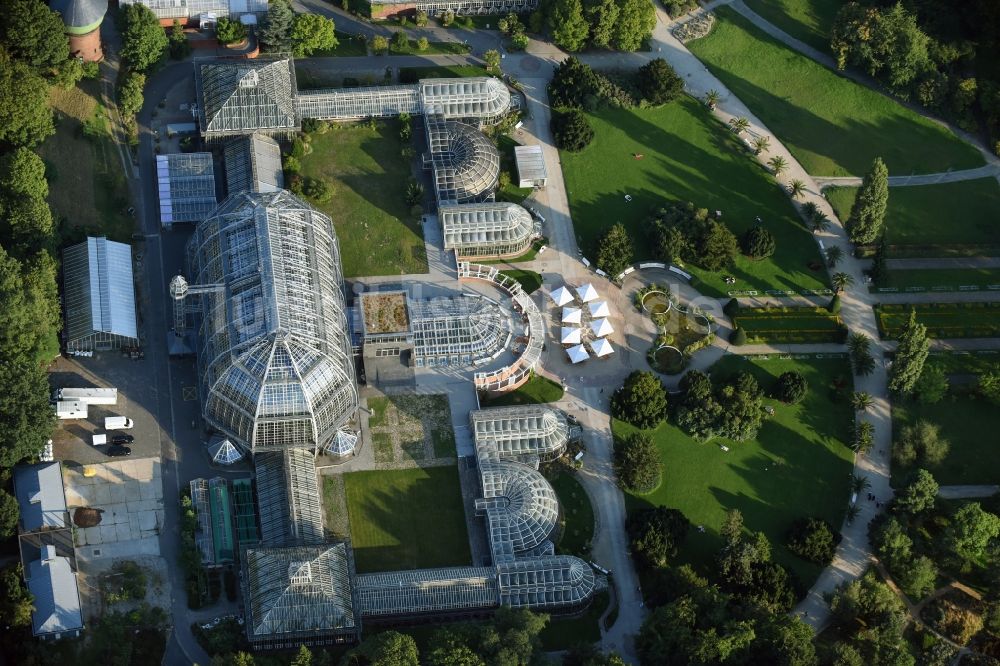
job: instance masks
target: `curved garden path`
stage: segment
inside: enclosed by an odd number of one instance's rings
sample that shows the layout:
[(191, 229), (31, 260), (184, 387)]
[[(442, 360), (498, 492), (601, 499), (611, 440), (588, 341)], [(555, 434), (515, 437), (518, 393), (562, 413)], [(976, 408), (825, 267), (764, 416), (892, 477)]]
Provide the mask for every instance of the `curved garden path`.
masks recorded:
[[(851, 70), (838, 70), (834, 58), (829, 54), (816, 49), (793, 37), (754, 12), (741, 0), (732, 0), (727, 3), (737, 12), (761, 30), (784, 44), (849, 79), (884, 94), (886, 91), (873, 80), (861, 73)], [(965, 141), (978, 149), (986, 161), (988, 166), (993, 166), (995, 170), (992, 174), (1000, 178), (1000, 171), (996, 171), (1000, 164), (1000, 159), (983, 144), (980, 138), (955, 126), (927, 113), (923, 108), (893, 97), (894, 101), (930, 120), (946, 127)], [(971, 176), (974, 178), (983, 176)]]
[[(851, 331), (865, 333), (873, 342), (873, 350), (878, 362), (875, 371), (869, 376), (855, 378), (855, 390), (868, 392), (875, 401), (869, 413), (859, 417), (871, 422), (874, 427), (874, 445), (870, 454), (856, 456), (854, 473), (867, 477), (871, 485), (870, 491), (884, 501), (893, 494), (889, 484), (889, 458), (891, 438), (891, 421), (887, 377), (874, 314), (875, 297), (867, 292), (863, 271), (866, 263), (853, 258), (846, 232), (831, 207), (822, 195), (818, 185), (780, 140), (765, 125), (670, 32), (670, 17), (657, 6), (658, 23), (653, 39), (653, 51), (670, 63), (685, 81), (686, 91), (701, 99), (710, 90), (717, 90), (722, 97), (712, 114), (725, 125), (731, 118), (743, 116), (749, 120), (751, 135), (769, 137), (771, 149), (756, 157), (762, 164), (775, 155), (783, 156), (789, 168), (782, 178), (785, 183), (797, 178), (807, 184), (807, 190), (795, 206), (811, 201), (830, 218), (832, 224), (829, 230), (814, 237), (826, 247), (841, 246), (844, 259), (837, 270), (851, 274), (855, 286), (842, 294), (841, 318)], [(853, 521), (841, 526), (842, 538), (832, 564), (824, 570), (795, 611), (817, 631), (828, 624), (831, 610), (823, 597), (838, 586), (860, 576), (871, 562), (871, 550), (867, 535), (867, 525), (877, 510), (874, 502), (859, 501), (860, 513)], [(740, 348), (742, 354), (752, 348)]]

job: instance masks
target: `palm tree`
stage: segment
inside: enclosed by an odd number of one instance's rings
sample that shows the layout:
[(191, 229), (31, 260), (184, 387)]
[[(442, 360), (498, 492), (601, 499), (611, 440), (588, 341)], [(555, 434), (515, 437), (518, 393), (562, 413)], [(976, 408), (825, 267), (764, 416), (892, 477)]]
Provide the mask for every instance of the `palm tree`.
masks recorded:
[(843, 255), (843, 249), (839, 246), (831, 246), (826, 249), (826, 257), (829, 268), (834, 268), (841, 259)]
[(822, 210), (817, 210), (810, 220), (810, 229), (814, 234), (823, 232), (829, 229), (830, 225), (830, 221), (827, 215)]
[(868, 392), (855, 392), (852, 397), (852, 405), (856, 411), (867, 411), (873, 404), (873, 398)]
[(848, 507), (846, 514), (846, 520), (849, 525), (860, 515), (861, 509), (857, 504), (855, 504)]
[(806, 191), (806, 185), (804, 181), (798, 179), (794, 179), (788, 183), (789, 194), (794, 198), (797, 198)]
[(776, 177), (780, 176), (788, 168), (788, 164), (784, 157), (780, 155), (776, 155), (769, 159), (767, 163), (771, 168), (773, 170)]
[(853, 355), (858, 355), (864, 353), (869, 353), (871, 340), (864, 333), (856, 332), (852, 332), (848, 338), (847, 345), (849, 352)]
[(753, 139), (752, 144), (755, 154), (755, 155), (759, 155), (763, 152), (767, 152), (770, 146), (769, 141), (769, 137), (764, 134)]
[(872, 423), (865, 421), (856, 424), (854, 439), (852, 447), (855, 452), (861, 454), (865, 454), (869, 452), (873, 446), (874, 442), (874, 427)]
[(839, 272), (833, 275), (831, 279), (836, 293), (839, 293), (854, 284), (854, 278), (849, 273)]
[(738, 117), (730, 118), (729, 123), (733, 132), (740, 135), (750, 127), (750, 121), (745, 117)]
[(851, 474), (851, 488), (852, 492), (859, 493), (871, 487), (870, 481), (867, 476), (863, 476), (858, 474)]
[(811, 220), (819, 211), (818, 205), (813, 201), (809, 201), (801, 205), (801, 213), (807, 220)]
[(714, 110), (722, 95), (716, 90), (712, 89), (707, 92), (705, 99), (706, 104), (710, 110)]

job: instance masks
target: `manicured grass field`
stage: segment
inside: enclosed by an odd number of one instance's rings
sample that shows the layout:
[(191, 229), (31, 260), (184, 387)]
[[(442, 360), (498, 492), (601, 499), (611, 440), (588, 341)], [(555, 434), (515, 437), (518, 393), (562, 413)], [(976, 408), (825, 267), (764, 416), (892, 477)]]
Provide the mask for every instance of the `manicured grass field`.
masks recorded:
[[(737, 236), (752, 227), (758, 215), (777, 240), (777, 248), (773, 257), (755, 262), (741, 256), (733, 268), (714, 274), (690, 266), (686, 267), (702, 281), (698, 288), (706, 295), (724, 296), (729, 290), (788, 290), (821, 289), (827, 285), (826, 272), (809, 270), (809, 262), (820, 262), (817, 245), (797, 217), (791, 203), (769, 175), (753, 161), (744, 147), (695, 100), (684, 98), (664, 107), (638, 110), (605, 109), (589, 115), (596, 137), (589, 147), (578, 153), (560, 153), (575, 230), (581, 247), (593, 259), (598, 241), (612, 224), (621, 221), (632, 235), (636, 261), (656, 259), (647, 239), (647, 219), (652, 209), (676, 201), (693, 201), (698, 207), (723, 211), (723, 220)], [(724, 275), (736, 276), (736, 285), (725, 285)]]
[(510, 264), (530, 261), (534, 260), (541, 248), (548, 244), (548, 239), (544, 237), (537, 240), (532, 244), (531, 248), (523, 254), (513, 258), (508, 259), (490, 260), (486, 260), (478, 262), (485, 265), (498, 264)]
[(429, 42), (427, 49), (422, 51), (417, 48), (417, 40), (409, 39), (408, 46), (404, 49), (396, 49), (390, 45), (390, 55), (464, 55), (470, 51), (470, 47), (461, 42), (453, 42), (449, 41), (443, 42), (433, 41)]
[(402, 67), (399, 71), (399, 76), (401, 81), (415, 81), (425, 78), (452, 78), (475, 77), (486, 76), (485, 68), (468, 65), (440, 65), (438, 66), (412, 67)]
[(471, 559), (457, 467), (452, 466), (419, 469), (365, 471), (345, 474), (345, 486), (356, 567), (358, 573), (470, 564)]
[(742, 308), (735, 320), (735, 324), (746, 331), (749, 341), (760, 343), (810, 343), (841, 342), (845, 339), (846, 331), (839, 316), (830, 313), (824, 308), (803, 307), (799, 308), (790, 307), (786, 308)]
[(557, 651), (566, 650), (582, 644), (592, 644), (601, 640), (599, 621), (610, 602), (610, 594), (606, 591), (601, 591), (594, 594), (591, 605), (582, 616), (574, 618), (565, 618), (553, 617), (540, 634), (542, 648), (547, 651)]
[(864, 175), (875, 156), (882, 156), (891, 174), (930, 173), (976, 167), (984, 163), (978, 151), (939, 125), (918, 115), (889, 98), (841, 76), (764, 34), (728, 7), (718, 7), (716, 26), (708, 37), (691, 42), (688, 46), (730, 90), (742, 100), (792, 152), (809, 174), (816, 175)]
[(510, 178), (510, 183), (504, 187), (499, 188), (496, 194), (498, 200), (521, 204), (532, 192), (532, 188), (521, 188), (517, 186), (517, 170), (514, 149), (520, 144), (510, 137), (505, 135), (498, 138), (497, 145), (501, 160), (501, 172), (507, 174)]
[(916, 311), (917, 321), (925, 325), (929, 338), (972, 338), (1000, 336), (1000, 302), (977, 302), (975, 303), (935, 303), (910, 305), (906, 304), (884, 304), (875, 306), (875, 310), (879, 331), (883, 339), (895, 339), (908, 320), (911, 308)]
[(825, 53), (830, 53), (830, 33), (838, 11), (845, 4), (845, 0), (745, 0), (745, 4), (752, 10), (766, 20), (790, 35)]
[(564, 471), (554, 478), (549, 479), (558, 497), (562, 516), (562, 537), (557, 547), (558, 552), (587, 557), (594, 531), (594, 511), (588, 495), (575, 474)]
[(312, 57), (359, 57), (367, 55), (367, 43), (358, 35), (336, 31), (334, 32), (338, 42), (337, 46), (332, 49), (327, 49), (313, 52)]
[[(729, 354), (713, 367), (713, 374), (725, 375), (744, 368), (753, 371), (766, 392), (780, 373), (795, 369), (808, 379), (809, 391), (803, 402), (792, 406), (768, 399), (764, 403), (773, 406), (776, 413), (765, 421), (756, 440), (741, 442), (718, 440), (698, 444), (672, 424), (662, 424), (652, 432), (663, 462), (663, 484), (652, 494), (643, 496), (625, 495), (628, 511), (655, 505), (678, 508), (693, 524), (677, 560), (708, 572), (722, 543), (718, 531), (728, 510), (735, 508), (742, 512), (747, 530), (764, 532), (771, 542), (774, 560), (792, 569), (808, 587), (821, 569), (793, 555), (785, 548), (785, 532), (793, 520), (802, 516), (819, 516), (839, 528), (846, 508), (853, 455), (846, 444), (854, 416), (848, 403), (831, 401), (830, 381), (839, 377), (850, 382), (850, 369), (846, 359), (776, 360), (750, 360)], [(612, 428), (618, 436), (634, 431), (627, 423), (615, 421)], [(720, 450), (720, 443), (730, 447), (728, 453)], [(705, 532), (697, 531), (698, 524), (704, 526)]]
[[(945, 269), (891, 270), (885, 287), (908, 290), (915, 290), (942, 292), (969, 290), (962, 287), (977, 287), (981, 289), (986, 289), (991, 286), (1000, 286), (1000, 269), (990, 269)], [(881, 288), (872, 286), (868, 290), (877, 294)]]
[[(1000, 185), (995, 178), (980, 179), (935, 185), (890, 188), (886, 217), (887, 241), (893, 245), (951, 245), (997, 244), (1000, 239), (995, 221), (1000, 215)], [(840, 221), (847, 221), (859, 188), (850, 187), (835, 187), (823, 190)]]
[[(942, 437), (950, 443), (949, 453), (941, 464), (927, 467), (941, 485), (980, 484), (996, 484), (1000, 478), (1000, 460), (995, 433), (1000, 432), (1000, 410), (986, 401), (967, 394), (954, 395), (950, 394), (939, 403), (928, 405), (897, 401), (893, 402), (893, 431), (896, 436), (904, 426), (923, 419), (939, 426)], [(913, 468), (904, 468), (894, 463), (892, 467), (892, 485), (898, 488), (904, 485)]]
[(503, 270), (501, 273), (514, 279), (520, 283), (526, 293), (532, 293), (542, 286), (542, 277), (539, 273), (529, 270), (515, 269)]
[(315, 134), (312, 140), (313, 152), (301, 159), (303, 176), (321, 179), (329, 184), (333, 196), (326, 202), (310, 202), (332, 218), (339, 241), (345, 277), (422, 273), (427, 271), (427, 260), (419, 217), (413, 214), (406, 202), (406, 189), (411, 177), (410, 162), (399, 155), (402, 147), (398, 134), (398, 122), (380, 122), (374, 130), (362, 125), (337, 126), (324, 134)]
[(934, 351), (930, 353), (928, 362), (942, 366), (948, 374), (979, 374), (994, 367), (1000, 367), (1000, 350), (977, 350), (973, 351), (938, 352)]
[(523, 385), (515, 390), (493, 398), (482, 398), (483, 406), (495, 407), (546, 403), (558, 401), (564, 394), (562, 386), (558, 383), (546, 377), (537, 374)]

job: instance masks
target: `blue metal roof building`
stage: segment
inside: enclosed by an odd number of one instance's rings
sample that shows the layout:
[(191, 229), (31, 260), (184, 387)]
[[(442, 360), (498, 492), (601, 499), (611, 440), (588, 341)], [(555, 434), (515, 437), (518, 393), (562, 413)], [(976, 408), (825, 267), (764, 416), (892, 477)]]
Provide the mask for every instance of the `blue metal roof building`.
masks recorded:
[(57, 555), (55, 545), (45, 545), (40, 552), (39, 559), (30, 561), (25, 568), (25, 575), (28, 588), (33, 597), (32, 627), (34, 635), (41, 638), (58, 638), (78, 635), (83, 627), (83, 620), (78, 583), (70, 558)]
[(67, 508), (60, 464), (56, 462), (14, 467), (14, 484), (16, 498), (20, 507), (21, 528), (25, 533), (48, 529), (59, 529), (68, 527)]
[(66, 248), (63, 253), (64, 291), (66, 343), (67, 351), (100, 351), (138, 345), (138, 339), (131, 248), (128, 244), (110, 241), (103, 237), (88, 237), (85, 242)]

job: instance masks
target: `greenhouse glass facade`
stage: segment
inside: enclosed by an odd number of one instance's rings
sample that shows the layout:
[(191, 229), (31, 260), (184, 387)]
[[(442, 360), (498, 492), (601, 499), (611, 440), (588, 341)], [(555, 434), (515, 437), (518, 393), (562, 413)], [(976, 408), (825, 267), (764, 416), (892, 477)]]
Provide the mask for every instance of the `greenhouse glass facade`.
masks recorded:
[(358, 401), (352, 350), (348, 336), (338, 244), (329, 218), (286, 192), (246, 193), (231, 196), (198, 226), (188, 246), (189, 269), (196, 285), (212, 286), (201, 294), (198, 348), (201, 396), (205, 421), (250, 451), (326, 447), (356, 412)]
[(436, 194), (439, 204), (483, 202), (491, 200), (498, 181), (500, 168), (500, 156), (495, 146), (485, 135), (473, 126), (453, 120), (444, 120), (439, 117), (427, 116), (426, 121), (429, 150), (429, 164), (433, 170)]
[(517, 256), (525, 252), (540, 231), (530, 214), (522, 207), (514, 203), (498, 202), (496, 203), (442, 205), (437, 213), (444, 233), (444, 248), (456, 250), (460, 258)]

